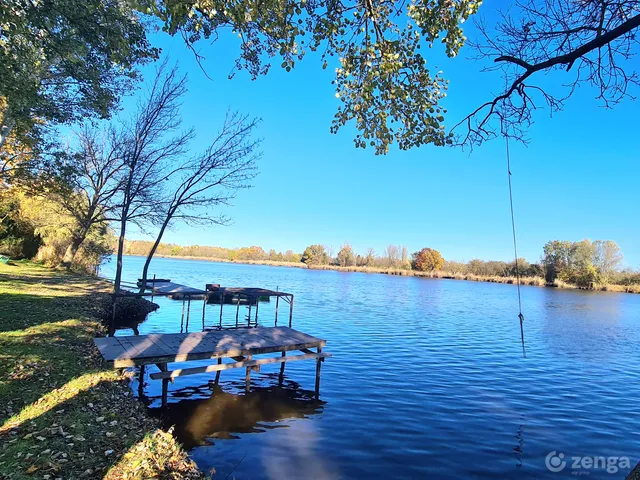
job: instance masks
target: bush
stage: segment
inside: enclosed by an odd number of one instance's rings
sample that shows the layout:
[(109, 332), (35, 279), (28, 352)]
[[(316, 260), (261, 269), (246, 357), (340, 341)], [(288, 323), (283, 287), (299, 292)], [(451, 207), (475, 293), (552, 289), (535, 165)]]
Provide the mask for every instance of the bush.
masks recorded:
[(310, 246), (306, 248), (300, 261), (308, 265), (326, 265), (328, 262), (328, 257), (326, 252), (324, 246), (316, 244)]
[(412, 269), (420, 271), (426, 271), (441, 270), (445, 263), (443, 258), (439, 251), (429, 248), (425, 248), (413, 254)]

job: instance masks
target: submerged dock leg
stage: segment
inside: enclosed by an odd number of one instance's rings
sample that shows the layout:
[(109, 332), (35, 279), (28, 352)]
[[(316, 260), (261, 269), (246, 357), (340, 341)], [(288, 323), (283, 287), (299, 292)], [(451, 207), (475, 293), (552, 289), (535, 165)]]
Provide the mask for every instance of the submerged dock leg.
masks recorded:
[(185, 332), (188, 332), (189, 324), (190, 313), (190, 309), (191, 297), (188, 297), (187, 306), (187, 312), (186, 321)]
[(205, 326), (205, 314), (208, 297), (206, 294), (204, 297), (203, 305), (202, 318), (202, 329), (204, 332)]
[[(168, 392), (168, 386), (169, 382), (173, 383), (173, 378), (166, 378), (162, 380), (162, 407), (166, 406), (167, 402)], [(164, 363), (156, 364), (160, 371), (164, 372), (168, 371), (168, 364)]]
[(290, 303), (289, 322), (289, 328), (292, 328), (292, 320), (293, 312), (294, 300), (292, 295)]
[(183, 296), (182, 308), (181, 321), (180, 333), (183, 333), (184, 325), (184, 320), (185, 300)]
[(144, 390), (144, 382), (145, 366), (144, 364), (139, 366), (139, 375), (138, 380), (139, 378), (138, 392), (138, 396), (141, 398), (143, 396)]
[(236, 317), (236, 327), (238, 327), (239, 315), (240, 302), (240, 298), (239, 295), (235, 298), (237, 298), (237, 302)]
[[(317, 358), (316, 362), (316, 373), (315, 392), (317, 398), (319, 395), (320, 383), (321, 367), (323, 358)], [(317, 353), (321, 353), (322, 351), (322, 347), (318, 345), (317, 349)]]
[(164, 407), (167, 405), (169, 379), (162, 379), (162, 397), (161, 406)]
[[(284, 378), (285, 362), (282, 362), (280, 366), (280, 371), (278, 379), (279, 385), (282, 385)], [(282, 357), (286, 357), (286, 351), (282, 351)]]
[[(216, 373), (215, 380), (214, 384), (218, 385), (220, 377), (221, 372), (219, 369)], [(220, 356), (218, 359), (218, 365), (222, 364), (222, 359)]]
[[(245, 392), (249, 394), (250, 386), (250, 377), (251, 367), (247, 367), (246, 369), (245, 380)], [(246, 360), (247, 361), (251, 361), (252, 359), (252, 355), (247, 355)]]

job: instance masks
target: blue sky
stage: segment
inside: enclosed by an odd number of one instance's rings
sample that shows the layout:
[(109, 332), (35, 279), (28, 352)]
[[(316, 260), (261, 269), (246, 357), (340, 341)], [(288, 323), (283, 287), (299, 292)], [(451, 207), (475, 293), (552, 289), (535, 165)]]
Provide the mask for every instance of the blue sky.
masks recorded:
[[(288, 73), (281, 69), (276, 58), (270, 74), (252, 82), (246, 72), (239, 72), (232, 81), (227, 79), (237, 52), (236, 42), (227, 38), (213, 45), (200, 44), (205, 67), (212, 80), (207, 79), (179, 38), (156, 34), (152, 39), (189, 77), (189, 92), (183, 104), (184, 125), (193, 125), (198, 133), (193, 149), (203, 148), (220, 126), (228, 107), (263, 118), (258, 133), (263, 139), (263, 157), (252, 189), (241, 192), (227, 213), (235, 220), (231, 226), (204, 228), (178, 224), (164, 236), (166, 242), (232, 247), (258, 245), (268, 249), (301, 251), (311, 243), (332, 245), (336, 250), (347, 241), (360, 253), (372, 246), (380, 255), (388, 244), (406, 245), (411, 252), (427, 246), (440, 250), (446, 259), (466, 261), (475, 258), (508, 260), (513, 257), (504, 140), (492, 141), (470, 152), (452, 148), (424, 147), (405, 152), (392, 148), (387, 156), (375, 156), (373, 150), (353, 148), (354, 128), (349, 125), (334, 136), (328, 130), (338, 104), (332, 84), (333, 67), (323, 71), (318, 57), (310, 56)], [(640, 211), (637, 104), (630, 100), (609, 111), (601, 108), (592, 89), (582, 86), (561, 112), (549, 118), (549, 111), (539, 110), (529, 134), (530, 145), (511, 144), (514, 198), (520, 255), (537, 262), (546, 240), (612, 239), (618, 243), (625, 254), (625, 265), (640, 268)], [(449, 111), (446, 122), (452, 125), (488, 98), (501, 82), (495, 74), (481, 73), (482, 64), (469, 58), (473, 53), (465, 48), (456, 59), (446, 59), (434, 49), (426, 61), (442, 70), (451, 81), (446, 104)], [(153, 67), (144, 68), (146, 78), (152, 77)], [(133, 99), (123, 102), (126, 111)], [(134, 232), (130, 238), (146, 238)]]

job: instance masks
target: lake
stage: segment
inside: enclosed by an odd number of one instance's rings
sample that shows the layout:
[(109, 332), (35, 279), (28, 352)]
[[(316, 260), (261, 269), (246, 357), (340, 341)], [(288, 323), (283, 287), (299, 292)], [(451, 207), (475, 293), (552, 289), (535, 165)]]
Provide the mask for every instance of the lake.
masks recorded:
[[(147, 379), (143, 401), (169, 425), (175, 424), (177, 435), (204, 472), (215, 466), (217, 478), (255, 479), (296, 478), (329, 479), (392, 478), (560, 478), (589, 473), (589, 478), (622, 478), (631, 470), (622, 458), (610, 460), (609, 474), (600, 461), (595, 469), (585, 459), (576, 470), (570, 457), (629, 457), (633, 467), (640, 458), (640, 295), (522, 287), (522, 298), (525, 321), (526, 359), (522, 356), (516, 286), (500, 284), (158, 258), (153, 261), (150, 273), (198, 288), (209, 282), (228, 286), (261, 286), (295, 294), (293, 328), (328, 340), (324, 350), (335, 355), (323, 363), (320, 399), (314, 399), (315, 362), (296, 362), (286, 365), (284, 384), (278, 385), (278, 365), (268, 365), (252, 375), (252, 391), (244, 394), (244, 368), (222, 372), (219, 386), (213, 385), (214, 374), (180, 377), (169, 388), (169, 407), (160, 410), (161, 382)], [(154, 299), (162, 307), (139, 326), (140, 333), (179, 331), (182, 302), (163, 298)], [(124, 280), (135, 281), (142, 270), (143, 257), (124, 257)], [(274, 303), (260, 304), (260, 320), (271, 327)], [(202, 315), (202, 301), (192, 303), (192, 329), (197, 329)], [(218, 305), (207, 306), (207, 323), (215, 322), (219, 313)], [(114, 261), (102, 267), (101, 275), (113, 279)], [(549, 457), (552, 467), (567, 462), (560, 473), (551, 472), (544, 461)], [(126, 328), (117, 334), (133, 334)]]

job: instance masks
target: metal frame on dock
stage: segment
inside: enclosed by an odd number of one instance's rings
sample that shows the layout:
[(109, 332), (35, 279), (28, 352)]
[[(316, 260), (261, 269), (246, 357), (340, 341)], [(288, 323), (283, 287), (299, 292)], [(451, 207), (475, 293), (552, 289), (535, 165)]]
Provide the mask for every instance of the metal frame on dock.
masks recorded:
[[(214, 290), (207, 290), (203, 306), (202, 321), (202, 331), (211, 329), (240, 328), (249, 328), (258, 326), (258, 318), (260, 297), (275, 297), (276, 299), (274, 326), (278, 327), (278, 316), (280, 299), (289, 304), (289, 320), (288, 327), (292, 327), (294, 296), (293, 294), (261, 288), (247, 287), (224, 287)], [(206, 307), (212, 295), (218, 295), (220, 304), (219, 325), (207, 328), (205, 322), (205, 317)], [(228, 327), (223, 326), (223, 308), (225, 303), (225, 296), (230, 298), (229, 304), (234, 304), (232, 298), (236, 299), (235, 303), (236, 307), (235, 326)], [(247, 324), (245, 325), (240, 323), (239, 315), (242, 298), (246, 299), (246, 306), (248, 307)], [(252, 322), (251, 315), (251, 309), (255, 304), (255, 317)]]
[[(254, 328), (258, 326), (259, 301), (260, 297), (276, 297), (274, 326), (278, 326), (279, 303), (280, 299), (289, 304), (289, 328), (292, 327), (294, 299), (294, 294), (261, 288), (249, 287), (224, 287), (213, 290), (201, 290), (172, 282), (164, 279), (156, 279), (155, 274), (152, 280), (147, 280), (143, 292), (131, 292), (123, 291), (111, 294), (114, 300), (113, 304), (112, 317), (108, 335), (112, 337), (115, 333), (116, 306), (117, 298), (136, 297), (151, 297), (151, 301), (156, 296), (168, 296), (177, 298), (182, 297), (182, 307), (180, 332), (188, 331), (192, 299), (203, 298), (202, 321), (202, 330), (240, 328)], [(219, 322), (217, 326), (207, 328), (205, 321), (207, 305), (213, 295), (218, 295), (220, 300), (220, 311)], [(236, 299), (236, 313), (234, 326), (223, 326), (223, 307), (227, 296)], [(246, 325), (240, 322), (239, 314), (241, 303), (241, 299), (245, 299), (248, 312), (246, 319)], [(141, 281), (135, 284), (128, 282), (121, 282), (124, 287), (141, 289)], [(252, 321), (251, 310), (255, 305), (255, 315)]]

